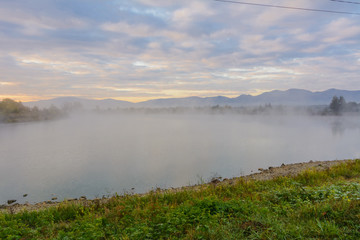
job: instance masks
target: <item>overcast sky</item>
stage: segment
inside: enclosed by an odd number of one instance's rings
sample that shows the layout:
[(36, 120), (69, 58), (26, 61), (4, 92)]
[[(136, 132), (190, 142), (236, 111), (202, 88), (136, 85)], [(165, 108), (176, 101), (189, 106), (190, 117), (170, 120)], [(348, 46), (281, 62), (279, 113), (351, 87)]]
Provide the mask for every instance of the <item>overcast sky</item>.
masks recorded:
[[(204, 0), (0, 0), (0, 99), (8, 97), (23, 101), (46, 99), (62, 96), (73, 96), (98, 99), (111, 98), (136, 102), (156, 98), (198, 96), (203, 97), (219, 95), (233, 97), (243, 94), (255, 95), (275, 89), (301, 88), (313, 91), (321, 91), (331, 88), (360, 90), (360, 15), (335, 14), (255, 6)], [(246, 2), (295, 7), (360, 13), (360, 4), (335, 2), (327, 0), (298, 0), (294, 1), (276, 0), (246, 0)]]

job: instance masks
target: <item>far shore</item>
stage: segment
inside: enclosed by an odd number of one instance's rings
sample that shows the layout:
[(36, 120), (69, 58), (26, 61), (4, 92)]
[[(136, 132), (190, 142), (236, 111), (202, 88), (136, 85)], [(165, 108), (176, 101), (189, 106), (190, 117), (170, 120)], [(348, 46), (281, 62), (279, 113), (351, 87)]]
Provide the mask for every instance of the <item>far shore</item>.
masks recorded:
[[(196, 189), (202, 186), (207, 185), (232, 184), (240, 180), (253, 180), (264, 181), (272, 179), (278, 177), (290, 176), (294, 176), (305, 170), (309, 169), (320, 170), (324, 170), (328, 169), (332, 166), (345, 162), (355, 160), (331, 160), (329, 161), (313, 161), (300, 163), (288, 164), (283, 164), (278, 167), (270, 167), (266, 169), (258, 168), (259, 172), (248, 175), (233, 178), (229, 179), (225, 178), (215, 178), (207, 183), (190, 186), (186, 186), (177, 188), (163, 189), (158, 189), (152, 190), (158, 192), (174, 192), (181, 191), (189, 189)], [(88, 204), (96, 201), (101, 203), (108, 201), (111, 197), (107, 198), (95, 199), (87, 199), (84, 196), (77, 199), (73, 199), (65, 200), (60, 202), (54, 201), (46, 201), (33, 204), (26, 203), (24, 204), (20, 204), (16, 203), (8, 205), (0, 205), (0, 213), (16, 213), (22, 211), (33, 211), (40, 210), (56, 206), (62, 203), (82, 204), (86, 206)], [(145, 195), (150, 193), (146, 193), (144, 194), (136, 194), (139, 195)]]

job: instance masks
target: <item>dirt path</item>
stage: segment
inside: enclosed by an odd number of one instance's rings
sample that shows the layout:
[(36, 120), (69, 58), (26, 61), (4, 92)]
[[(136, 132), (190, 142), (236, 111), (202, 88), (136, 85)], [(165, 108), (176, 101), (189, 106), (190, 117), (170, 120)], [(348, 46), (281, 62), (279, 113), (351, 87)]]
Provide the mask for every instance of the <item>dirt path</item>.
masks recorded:
[[(269, 180), (276, 177), (285, 176), (292, 176), (296, 175), (305, 170), (311, 168), (318, 170), (325, 170), (334, 165), (348, 161), (353, 161), (351, 160), (334, 160), (332, 161), (312, 161), (304, 163), (299, 163), (283, 165), (279, 167), (270, 167), (267, 169), (262, 169), (260, 168), (258, 173), (256, 173), (240, 177), (229, 179), (225, 179), (221, 181), (220, 179), (214, 179), (209, 183), (205, 184), (220, 184), (218, 183), (226, 184), (231, 183), (241, 178), (244, 179), (265, 180)], [(46, 201), (34, 204), (16, 204), (8, 205), (0, 205), (0, 212), (4, 212), (15, 213), (19, 212), (23, 210), (32, 211), (48, 208), (60, 204), (59, 202)], [(95, 201), (104, 202), (108, 201), (108, 198), (89, 200), (83, 197), (79, 199), (69, 200), (68, 201), (76, 204), (78, 203), (86, 205)], [(159, 190), (160, 191), (173, 191), (173, 192), (191, 188), (198, 188), (199, 184), (195, 186), (190, 186), (178, 188), (171, 189)]]

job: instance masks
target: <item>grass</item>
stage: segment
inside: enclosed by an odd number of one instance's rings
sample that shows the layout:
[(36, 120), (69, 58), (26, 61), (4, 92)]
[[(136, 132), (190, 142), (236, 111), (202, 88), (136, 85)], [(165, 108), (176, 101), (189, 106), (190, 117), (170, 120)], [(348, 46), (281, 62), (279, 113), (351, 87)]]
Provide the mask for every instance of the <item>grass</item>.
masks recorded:
[(105, 203), (94, 201), (85, 205), (77, 205), (65, 202), (45, 210), (29, 212), (24, 211), (16, 214), (0, 214), (0, 239), (217, 239), (360, 239), (360, 160), (354, 160), (333, 167), (325, 171), (308, 170), (295, 177), (280, 177), (269, 181), (239, 180), (231, 184), (213, 184), (203, 185), (198, 189), (188, 189), (177, 192), (159, 192), (153, 191), (146, 195), (133, 195), (115, 196)]

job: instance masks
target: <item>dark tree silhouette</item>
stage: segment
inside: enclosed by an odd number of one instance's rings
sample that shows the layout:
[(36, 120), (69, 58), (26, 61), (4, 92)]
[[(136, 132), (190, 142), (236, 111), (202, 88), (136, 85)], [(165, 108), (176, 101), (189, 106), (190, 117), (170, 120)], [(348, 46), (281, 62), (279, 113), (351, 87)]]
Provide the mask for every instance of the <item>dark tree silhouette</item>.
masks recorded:
[(343, 96), (339, 96), (341, 97), (339, 98), (336, 96), (334, 96), (329, 106), (330, 109), (334, 114), (338, 115), (342, 113), (345, 110), (346, 106), (346, 102)]

